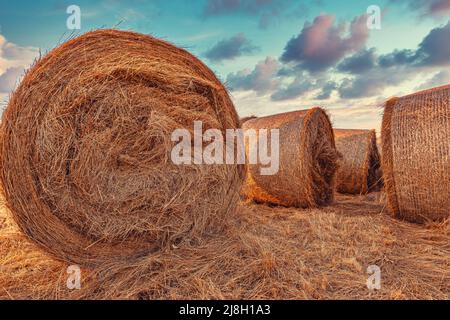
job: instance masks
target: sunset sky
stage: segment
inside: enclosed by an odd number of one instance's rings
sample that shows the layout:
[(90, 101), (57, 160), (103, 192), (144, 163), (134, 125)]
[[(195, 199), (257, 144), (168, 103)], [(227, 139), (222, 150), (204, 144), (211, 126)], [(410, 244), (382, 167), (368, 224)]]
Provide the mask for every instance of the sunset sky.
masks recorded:
[[(327, 109), (335, 126), (344, 128), (375, 128), (379, 131), (383, 101), (392, 96), (405, 94), (422, 89), (450, 83), (450, 0), (311, 0), (211, 0), (185, 1), (103, 0), (97, 1), (75, 0), (14, 1), (0, 0), (0, 103), (3, 108), (24, 71), (40, 52), (44, 53), (71, 36), (72, 31), (67, 29), (66, 22), (69, 15), (65, 12), (69, 5), (78, 5), (81, 10), (81, 28), (76, 34), (99, 28), (116, 28), (150, 34), (186, 48), (205, 62), (228, 87), (240, 115), (264, 115), (319, 106)], [(368, 29), (366, 12), (369, 5), (378, 5), (382, 13), (380, 30)]]

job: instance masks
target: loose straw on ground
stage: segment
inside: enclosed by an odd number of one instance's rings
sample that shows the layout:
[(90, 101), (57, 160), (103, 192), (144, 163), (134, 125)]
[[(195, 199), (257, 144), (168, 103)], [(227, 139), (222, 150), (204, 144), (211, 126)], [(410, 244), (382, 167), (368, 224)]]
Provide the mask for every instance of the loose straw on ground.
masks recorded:
[[(337, 195), (337, 201), (331, 206), (319, 209), (273, 208), (255, 204), (239, 208), (236, 213), (230, 214), (225, 232), (207, 237), (199, 247), (185, 243), (126, 267), (110, 266), (103, 268), (81, 270), (81, 290), (69, 290), (66, 285), (68, 277), (67, 268), (69, 264), (55, 260), (40, 251), (21, 234), (13, 225), (0, 228), (0, 299), (371, 299), (450, 299), (450, 289), (447, 282), (450, 277), (449, 259), (450, 253), (450, 223), (417, 225), (397, 220), (384, 211), (384, 194), (371, 193), (366, 196), (351, 196)], [(367, 289), (367, 267), (377, 265), (381, 270), (381, 290), (371, 290)], [(0, 210), (0, 226), (4, 214)]]

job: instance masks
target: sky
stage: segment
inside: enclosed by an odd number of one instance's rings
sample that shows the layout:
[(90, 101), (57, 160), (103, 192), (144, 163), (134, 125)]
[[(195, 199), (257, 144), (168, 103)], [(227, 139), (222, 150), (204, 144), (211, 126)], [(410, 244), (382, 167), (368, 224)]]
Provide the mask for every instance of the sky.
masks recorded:
[[(36, 58), (65, 41), (68, 37), (99, 28), (113, 28), (136, 31), (164, 39), (188, 50), (207, 64), (227, 86), (240, 116), (260, 116), (320, 106), (326, 109), (335, 127), (380, 130), (383, 102), (393, 96), (400, 96), (420, 90), (450, 83), (450, 0), (198, 0), (130, 0), (68, 1), (60, 0), (18, 1), (0, 0), (0, 108), (4, 109), (11, 93), (17, 86), (24, 72)], [(68, 30), (67, 21), (72, 15), (66, 11), (71, 4), (80, 7), (81, 30)], [(379, 17), (373, 8), (379, 9)]]

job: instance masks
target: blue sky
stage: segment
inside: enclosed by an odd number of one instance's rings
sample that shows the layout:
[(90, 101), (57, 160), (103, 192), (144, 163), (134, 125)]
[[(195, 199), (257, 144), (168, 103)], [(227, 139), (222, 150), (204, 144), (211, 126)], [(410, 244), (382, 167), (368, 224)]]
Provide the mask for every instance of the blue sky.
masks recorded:
[[(328, 110), (336, 127), (380, 129), (381, 105), (386, 98), (437, 85), (450, 83), (450, 0), (310, 0), (176, 0), (170, 1), (70, 0), (14, 1), (0, 0), (0, 100), (5, 104), (21, 75), (37, 54), (51, 49), (71, 34), (66, 25), (68, 5), (76, 4), (81, 8), (81, 29), (76, 34), (99, 28), (115, 27), (154, 35), (186, 48), (208, 64), (229, 87), (238, 112), (243, 116), (252, 114), (263, 115), (317, 106), (322, 106)], [(381, 30), (368, 30), (366, 12), (369, 5), (377, 5), (382, 11)]]

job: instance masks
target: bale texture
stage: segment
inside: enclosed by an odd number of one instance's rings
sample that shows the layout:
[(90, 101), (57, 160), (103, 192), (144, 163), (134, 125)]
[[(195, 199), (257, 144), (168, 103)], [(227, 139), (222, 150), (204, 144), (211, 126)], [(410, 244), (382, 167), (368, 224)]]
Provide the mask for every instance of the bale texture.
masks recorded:
[(240, 119), (240, 122), (241, 126), (246, 122), (253, 119), (258, 118), (255, 116), (247, 116), (249, 117), (244, 117)]
[(386, 103), (384, 113), (382, 127), (382, 166), (389, 207), (395, 216), (412, 222), (439, 221), (448, 219), (450, 212), (450, 86), (445, 86), (424, 91), (400, 98), (393, 98)]
[(260, 175), (260, 164), (248, 164), (247, 177), (242, 193), (252, 200), (283, 206), (306, 207), (315, 207), (328, 204), (334, 200), (334, 185), (338, 154), (336, 150), (333, 132), (328, 116), (320, 107), (307, 110), (297, 111), (253, 119), (244, 123), (242, 128), (246, 131), (252, 129), (279, 129), (279, 151), (280, 155), (278, 173), (274, 175)]
[(136, 33), (113, 30), (97, 30), (68, 41), (35, 63), (11, 98), (3, 117), (1, 132), (0, 178), (6, 203), (20, 229), (32, 240), (59, 259), (85, 266), (93, 266), (113, 261), (130, 263), (140, 258), (187, 241), (192, 244), (204, 234), (221, 229), (226, 221), (227, 214), (235, 208), (245, 171), (244, 166), (230, 165), (174, 165), (170, 158), (172, 146), (171, 135), (175, 129), (187, 129), (192, 133), (194, 120), (202, 120), (204, 129), (213, 128), (223, 130), (239, 127), (239, 119), (225, 88), (206, 66), (186, 51), (158, 39)]
[(373, 191), (380, 191), (381, 183), (380, 157), (376, 142), (376, 134), (375, 130), (364, 130), (334, 129), (337, 150), (341, 153), (342, 157), (340, 161), (336, 179), (337, 191), (341, 193), (354, 194), (366, 194)]

